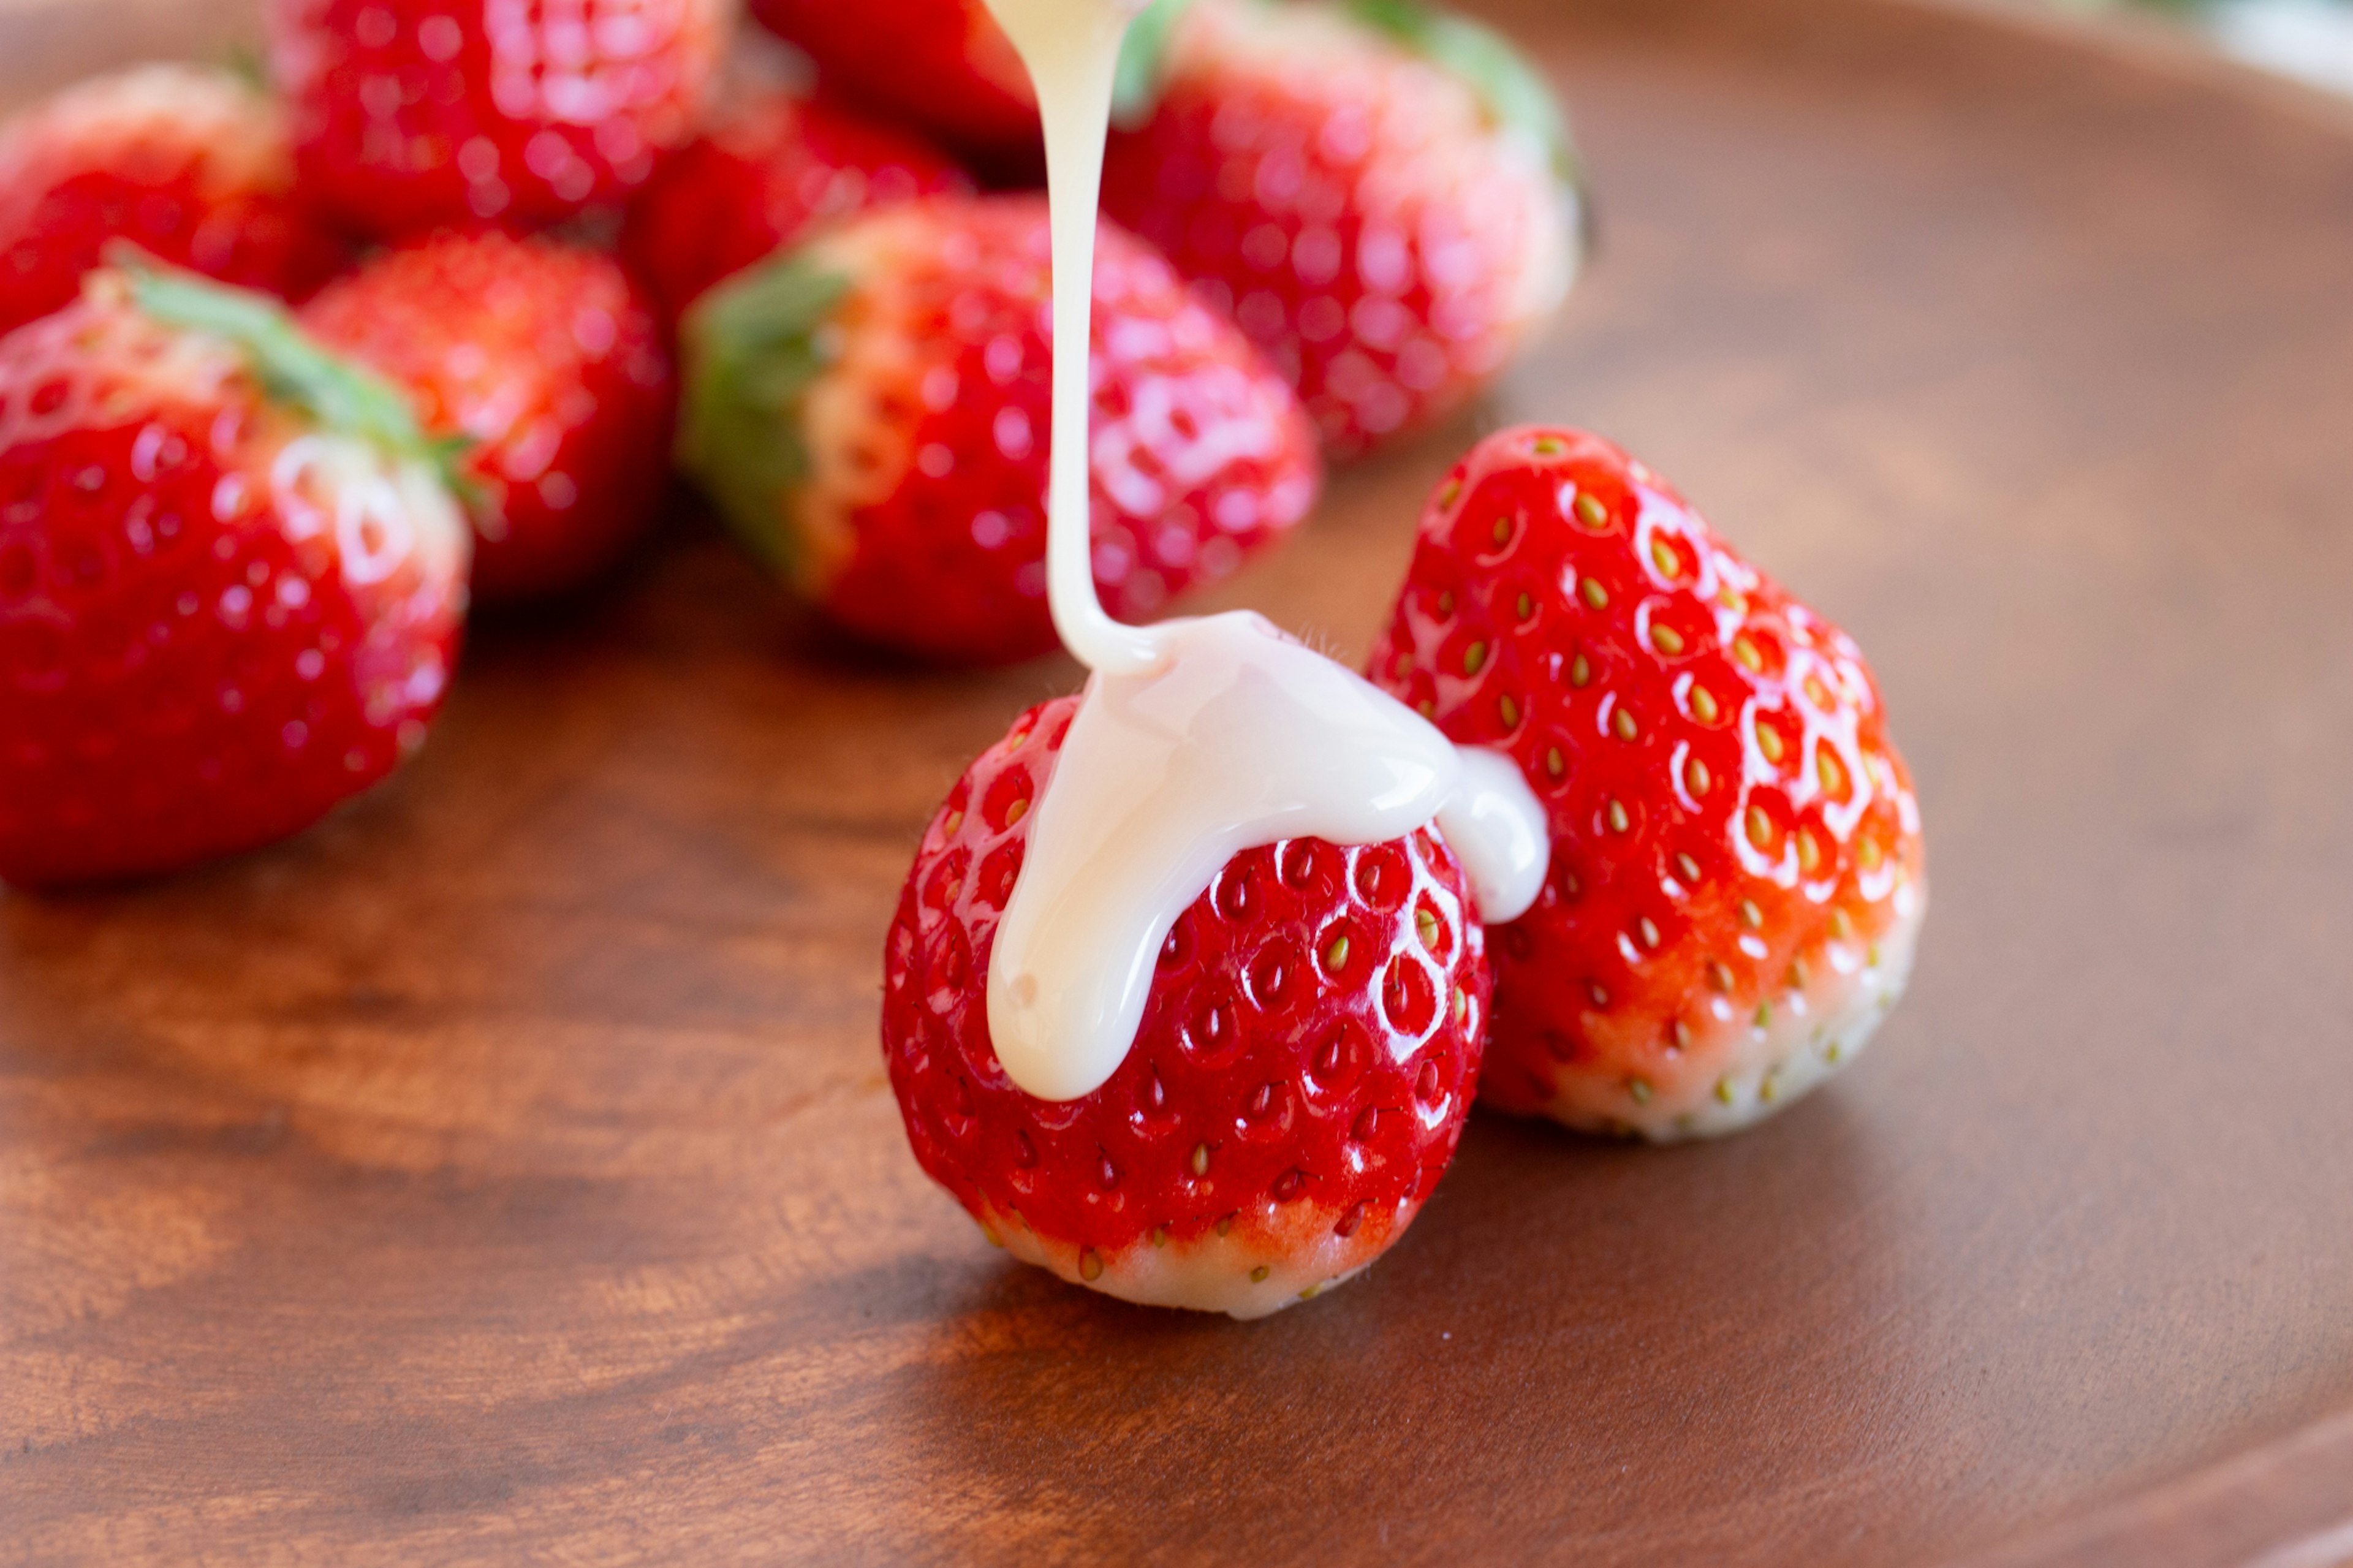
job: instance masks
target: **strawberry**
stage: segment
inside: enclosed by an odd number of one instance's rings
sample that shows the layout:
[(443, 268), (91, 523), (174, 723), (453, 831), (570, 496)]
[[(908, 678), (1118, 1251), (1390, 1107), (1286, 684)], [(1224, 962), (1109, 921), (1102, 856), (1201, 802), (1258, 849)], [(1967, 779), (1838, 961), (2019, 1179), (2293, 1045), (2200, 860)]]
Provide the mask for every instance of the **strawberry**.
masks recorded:
[(1555, 844), (1546, 889), (1529, 914), (1492, 932), (1498, 985), (1484, 1097), (1507, 1110), (1546, 1113), (1582, 1130), (1630, 1130), (1657, 1140), (1737, 1130), (1796, 1098), (1861, 1050), (1906, 983), (1926, 898), (1917, 809), (1903, 762), (1887, 741), (1877, 686), (1852, 640), (1739, 558), (1667, 484), (1609, 443), (1576, 430), (1515, 429), (1483, 441), (1443, 484), (1422, 518), (1415, 556), (1391, 626), (1370, 657), (1373, 678), (1462, 742), (1508, 751), (1546, 805)]
[(969, 182), (945, 159), (913, 136), (830, 103), (779, 90), (764, 92), (739, 104), (660, 170), (630, 207), (622, 235), (622, 251), (673, 319), (712, 284), (799, 238), (813, 224), (922, 195), (970, 190)]
[(303, 325), (323, 342), (364, 363), (409, 390), (423, 425), (435, 436), (471, 443), (461, 489), (478, 536), (473, 585), (487, 602), (550, 594), (576, 584), (609, 564), (649, 523), (667, 483), (675, 381), (652, 309), (618, 264), (605, 254), (540, 238), (521, 239), (494, 232), (442, 234), (381, 255), (325, 290), (302, 311)]
[(1459, 863), (1433, 829), (1376, 847), (1341, 848), (1314, 838), (1286, 841), (1239, 854), (1177, 920), (1162, 952), (1138, 1035), (1121, 1068), (1094, 1093), (1060, 1104), (1030, 1098), (1009, 1080), (991, 1047), (985, 990), (997, 930), (1079, 701), (1064, 697), (1032, 710), (957, 783), (924, 835), (886, 942), (881, 1041), (917, 1161), (968, 1210), (992, 1241), (1067, 1279), (1130, 1300), (1262, 1316), (1359, 1270), (1403, 1233), (1452, 1157), (1477, 1077), (1491, 983)]
[(1498, 37), (1468, 22), (1398, 0), (1277, 5), (1266, 0), (1201, 0), (1173, 25), (1161, 60), (1158, 107), (1139, 129), (1113, 137), (1103, 188), (1104, 211), (1152, 241), (1273, 357), (1296, 386), (1332, 452), (1348, 455), (1442, 419), (1485, 386), (1555, 312), (1576, 271), (1580, 202), (1565, 125), (1544, 81)]
[[(1045, 597), (1045, 505), (1050, 399), (1049, 226), (1042, 198), (934, 198), (860, 216), (712, 291), (686, 318), (681, 459), (720, 501), (741, 536), (839, 625), (868, 640), (939, 660), (988, 662), (1031, 657), (1056, 646)], [(1176, 593), (1229, 573), (1245, 553), (1283, 536), (1308, 513), (1321, 479), (1312, 433), (1286, 387), (1236, 331), (1207, 311), (1151, 248), (1107, 226), (1094, 277), (1093, 542), (1098, 588), (1114, 616), (1146, 616)]]
[(983, 154), (1019, 153), (1039, 136), (1036, 100), (1023, 63), (982, 0), (869, 0), (855, 5), (838, 0), (750, 0), (754, 18), (812, 57), (828, 86), (867, 103), (886, 115), (926, 129), (951, 143)]
[[(810, 56), (828, 89), (871, 107), (890, 119), (919, 126), (996, 174), (1018, 178), (1036, 174), (1040, 138), (1037, 100), (1025, 64), (983, 0), (870, 0), (854, 7), (834, 0), (750, 0), (754, 18)], [(1116, 89), (1116, 112), (1133, 118), (1148, 110), (1161, 39), (1191, 0), (1152, 0), (1133, 21)]]
[(364, 233), (390, 238), (452, 223), (549, 223), (620, 198), (647, 183), (662, 153), (684, 143), (694, 131), (723, 40), (723, 0), (269, 0), (271, 72), (293, 106), (295, 153), (306, 187), (340, 219)]
[(71, 303), (110, 238), (130, 238), (153, 256), (242, 285), (299, 299), (326, 279), (343, 261), (343, 247), (297, 197), (282, 113), (272, 100), (233, 73), (187, 65), (148, 65), (87, 80), (21, 111), (0, 128), (0, 331), (12, 329)]
[(162, 872), (289, 836), (385, 775), (421, 742), (453, 665), (466, 592), (469, 536), (399, 393), (317, 348), (264, 297), (143, 269), (91, 273), (80, 300), (0, 339), (0, 879), (36, 886)]

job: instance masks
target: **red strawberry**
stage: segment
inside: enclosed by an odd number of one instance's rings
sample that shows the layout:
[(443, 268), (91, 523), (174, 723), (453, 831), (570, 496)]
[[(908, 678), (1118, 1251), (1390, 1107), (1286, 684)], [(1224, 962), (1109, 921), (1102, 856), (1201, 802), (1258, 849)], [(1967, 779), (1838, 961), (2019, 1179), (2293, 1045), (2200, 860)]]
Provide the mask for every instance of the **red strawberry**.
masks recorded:
[[(825, 85), (892, 118), (922, 127), (998, 175), (1035, 176), (1041, 136), (1036, 98), (1023, 61), (983, 0), (871, 0), (851, 6), (836, 0), (750, 0), (754, 17), (813, 58)], [(1133, 22), (1119, 79), (1115, 103), (1122, 117), (1138, 117), (1149, 108), (1158, 49), (1171, 25), (1194, 0), (1151, 0)]]
[(516, 599), (570, 588), (610, 563), (649, 524), (667, 482), (675, 382), (652, 310), (617, 263), (607, 255), (575, 247), (487, 232), (470, 236), (448, 233), (384, 254), (322, 293), (302, 313), (311, 332), (408, 388), (430, 433), (473, 443), (464, 468), (468, 505), (479, 539), (473, 584), (484, 600)]
[(1546, 805), (1555, 844), (1546, 888), (1532, 912), (1493, 932), (1498, 989), (1484, 1096), (1507, 1110), (1546, 1112), (1577, 1128), (1631, 1130), (1658, 1140), (1736, 1130), (1797, 1097), (1860, 1050), (1906, 983), (1926, 898), (1917, 811), (1904, 763), (1885, 738), (1879, 692), (1853, 642), (1743, 561), (1663, 481), (1606, 441), (1571, 430), (1514, 429), (1483, 441), (1445, 482), (1422, 519), (1416, 555), (1391, 627), (1371, 657), (1374, 679), (1433, 719), (1457, 742), (1507, 750)]
[(1431, 829), (1381, 846), (1343, 849), (1316, 839), (1292, 840), (1239, 854), (1171, 930), (1133, 1050), (1093, 1094), (1061, 1104), (1029, 1098), (1001, 1069), (988, 1035), (985, 985), (997, 925), (1021, 866), (1034, 804), (1048, 788), (1078, 700), (1065, 697), (1030, 710), (965, 774), (925, 834), (886, 942), (882, 1037), (886, 1060), (918, 1162), (1003, 1246), (1067, 1279), (1130, 1300), (1261, 1316), (1361, 1269), (1405, 1230), (1452, 1157), (1478, 1072), (1490, 984), (1482, 943), (1456, 858)]
[(625, 196), (649, 178), (660, 153), (683, 144), (693, 132), (723, 38), (722, 0), (269, 0), (272, 72), (293, 105), (296, 154), (306, 186), (342, 220), (368, 234), (394, 237), (446, 224), (549, 222)]
[(623, 252), (673, 319), (711, 285), (800, 237), (813, 224), (922, 195), (970, 191), (969, 182), (944, 159), (912, 136), (828, 103), (773, 90), (748, 100), (666, 164), (631, 206), (622, 236)]
[(422, 740), (454, 659), (465, 595), (468, 535), (398, 393), (318, 349), (265, 299), (174, 275), (92, 273), (82, 300), (0, 339), (0, 879), (31, 886), (161, 872), (286, 837), (383, 776)]
[[(861, 216), (713, 291), (687, 317), (682, 459), (720, 501), (743, 537), (843, 627), (875, 642), (943, 660), (1002, 661), (1032, 656), (1056, 646), (1045, 597), (1044, 510), (1050, 405), (1049, 226), (1042, 198), (935, 198)], [(1093, 541), (1098, 587), (1113, 614), (1137, 619), (1189, 586), (1229, 574), (1246, 552), (1285, 535), (1309, 510), (1320, 481), (1312, 433), (1288, 391), (1241, 336), (1195, 301), (1165, 262), (1133, 237), (1106, 226), (1094, 279)]]
[(959, 145), (984, 153), (1020, 153), (1039, 138), (1037, 108), (1025, 67), (982, 0), (869, 0), (853, 5), (839, 0), (750, 0), (754, 18), (811, 55), (828, 85)]
[(299, 298), (325, 279), (342, 262), (342, 246), (298, 201), (281, 111), (269, 99), (232, 73), (187, 65), (149, 65), (84, 81), (19, 113), (0, 129), (0, 331), (33, 320), (71, 303), (109, 239), (128, 238), (156, 257), (242, 285)]
[(1200, 0), (1176, 23), (1163, 59), (1159, 106), (1141, 130), (1113, 137), (1103, 190), (1104, 211), (1155, 243), (1286, 370), (1334, 452), (1351, 453), (1444, 417), (1483, 387), (1552, 315), (1575, 273), (1579, 204), (1566, 132), (1549, 89), (1505, 42), (1482, 27), (1398, 0), (1273, 5), (1265, 0)]

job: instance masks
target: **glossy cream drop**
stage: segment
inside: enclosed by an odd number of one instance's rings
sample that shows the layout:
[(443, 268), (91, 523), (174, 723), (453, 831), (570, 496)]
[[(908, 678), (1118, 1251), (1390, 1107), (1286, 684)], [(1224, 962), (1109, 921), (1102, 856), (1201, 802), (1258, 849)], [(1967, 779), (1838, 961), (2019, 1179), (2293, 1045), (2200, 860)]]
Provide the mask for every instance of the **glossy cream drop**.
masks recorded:
[(1523, 913), (1538, 893), (1550, 854), (1543, 811), (1514, 764), (1496, 754), (1456, 748), (1432, 725), (1361, 678), (1244, 611), (1132, 627), (1109, 617), (1094, 594), (1089, 539), (1088, 380), (1091, 289), (1070, 284), (1092, 278), (1103, 146), (1121, 41), (1139, 5), (1128, 0), (988, 0), (1029, 68), (1042, 109), (1052, 205), (1054, 365), (1048, 559), (1050, 607), (1063, 643), (1093, 671), (1030, 830), (1027, 857), (997, 933), (988, 977), (988, 1024), (1000, 1062), (1016, 1085), (1042, 1100), (1073, 1100), (1102, 1086), (1124, 1060), (1141, 1022), (1158, 952), (1175, 921), (1235, 853), (1281, 839), (1311, 837), (1346, 846), (1394, 840), (1434, 821), (1465, 867), (1482, 921), (1499, 923)]

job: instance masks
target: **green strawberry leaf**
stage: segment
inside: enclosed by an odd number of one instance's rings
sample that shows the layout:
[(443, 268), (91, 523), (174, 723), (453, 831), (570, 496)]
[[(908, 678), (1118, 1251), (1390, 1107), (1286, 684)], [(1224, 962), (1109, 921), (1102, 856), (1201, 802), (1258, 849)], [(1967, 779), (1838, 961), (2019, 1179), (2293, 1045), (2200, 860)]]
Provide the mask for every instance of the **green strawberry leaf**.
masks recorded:
[(796, 541), (783, 506), (787, 493), (808, 476), (808, 458), (798, 434), (800, 399), (835, 357), (825, 329), (835, 308), (850, 288), (850, 279), (797, 251), (749, 268), (708, 292), (689, 310), (680, 327), (684, 369), (677, 453), (681, 466), (712, 497), (733, 529), (759, 557), (786, 575), (795, 568)]
[(108, 247), (107, 262), (126, 278), (133, 305), (153, 321), (223, 339), (241, 354), (269, 400), (299, 409), (330, 430), (366, 440), (395, 458), (421, 461), (435, 469), (460, 501), (474, 503), (480, 489), (462, 468), (474, 443), (461, 436), (436, 437), (421, 428), (407, 393), (378, 374), (322, 347), (304, 331), (281, 302), (268, 295), (227, 285), (163, 262), (122, 241)]
[(1496, 122), (1530, 136), (1548, 151), (1560, 179), (1581, 192), (1585, 186), (1580, 164), (1562, 107), (1545, 79), (1508, 39), (1492, 28), (1455, 14), (1410, 0), (1342, 0), (1342, 10), (1358, 21), (1383, 33), (1471, 85)]
[(1195, 0), (1155, 0), (1132, 21), (1122, 48), (1114, 81), (1112, 120), (1122, 129), (1135, 129), (1152, 115), (1165, 83), (1167, 49), (1176, 24)]

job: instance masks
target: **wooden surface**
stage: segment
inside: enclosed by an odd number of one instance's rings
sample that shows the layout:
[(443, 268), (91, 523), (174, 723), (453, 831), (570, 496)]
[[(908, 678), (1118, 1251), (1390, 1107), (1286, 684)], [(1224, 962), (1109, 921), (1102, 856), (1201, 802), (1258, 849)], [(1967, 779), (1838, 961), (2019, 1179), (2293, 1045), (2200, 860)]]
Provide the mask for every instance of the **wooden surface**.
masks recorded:
[[(1936, 894), (1915, 993), (1852, 1073), (1760, 1132), (1681, 1152), (1620, 1147), (1482, 1115), (1421, 1224), (1363, 1283), (1256, 1326), (1135, 1310), (1082, 1294), (994, 1254), (908, 1157), (874, 1043), (879, 941), (920, 825), (963, 763), (1024, 703), (1071, 683), (1060, 662), (978, 679), (886, 668), (829, 645), (686, 511), (625, 581), (565, 613), (481, 626), (448, 719), (404, 777), (295, 844), (199, 876), (100, 898), (0, 898), (0, 1550), (9, 1561), (1419, 1560), (1479, 1554), (1586, 1563), (2168, 1562), (2318, 1568), (2353, 1555), (2353, 1083), (2346, 1013), (2353, 878), (2353, 139), (2239, 90), (1968, 19), (1859, 0), (1496, 0), (1568, 88), (1601, 185), (1604, 250), (1565, 328), (1490, 411), (1585, 421), (1632, 445), (1872, 652), (1924, 798)], [(1419, 500), (1468, 428), (1347, 475), (1310, 536), (1229, 595), (1356, 650), (1386, 614)]]

